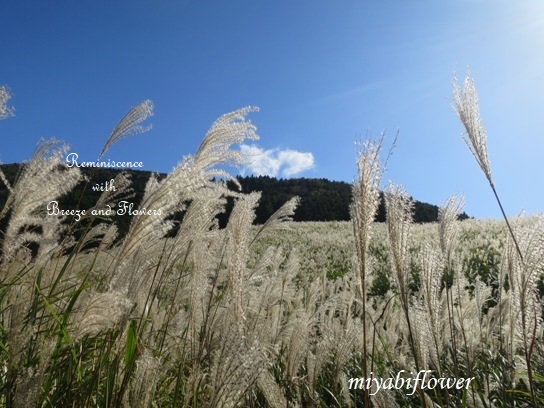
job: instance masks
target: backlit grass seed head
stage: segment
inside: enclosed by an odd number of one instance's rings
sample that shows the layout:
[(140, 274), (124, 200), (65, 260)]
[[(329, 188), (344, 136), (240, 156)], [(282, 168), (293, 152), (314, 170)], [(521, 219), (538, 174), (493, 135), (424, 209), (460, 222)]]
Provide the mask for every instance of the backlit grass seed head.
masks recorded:
[(14, 116), (14, 108), (7, 105), (7, 101), (11, 98), (11, 95), (8, 88), (4, 86), (3, 86), (1, 87), (0, 88), (0, 120), (8, 118), (12, 116)]
[(271, 231), (282, 226), (282, 224), (292, 220), (296, 209), (300, 203), (300, 197), (295, 196), (282, 205), (277, 211), (272, 214), (259, 230), (253, 239), (252, 243), (265, 231)]
[(369, 227), (373, 222), (379, 203), (379, 186), (381, 182), (383, 172), (383, 168), (379, 156), (383, 139), (378, 140), (380, 141), (374, 142), (368, 140), (363, 143), (357, 157), (358, 180), (354, 182), (352, 187), (354, 199), (352, 206), (352, 218), (358, 218), (361, 227)]
[(544, 270), (544, 215), (536, 216), (531, 225), (522, 225), (519, 219), (514, 226), (519, 239), (520, 245), (525, 261), (521, 262), (515, 255), (512, 240), (508, 240), (508, 262), (514, 312), (519, 328), (520, 335), (525, 345), (531, 343), (540, 331), (542, 324), (542, 303), (539, 297), (538, 281)]
[(424, 302), (431, 331), (434, 341), (434, 346), (439, 355), (441, 351), (441, 345), (442, 331), (440, 318), (442, 311), (442, 302), (441, 289), (443, 265), (441, 258), (431, 245), (426, 243), (421, 247), (420, 258), (421, 278), (420, 297)]
[(440, 205), (438, 212), (438, 221), (440, 245), (443, 255), (448, 265), (450, 264), (455, 241), (457, 237), (459, 228), (459, 223), (458, 218), (461, 213), (465, 201), (464, 197), (454, 195)]
[(381, 149), (383, 137), (377, 141), (366, 140), (360, 147), (357, 158), (358, 179), (352, 185), (352, 193), (353, 199), (350, 208), (350, 213), (352, 221), (355, 240), (355, 247), (357, 255), (356, 259), (357, 265), (360, 295), (364, 297), (365, 286), (364, 282), (367, 274), (367, 250), (371, 234), (371, 230), (378, 207), (380, 198), (380, 193), (379, 189), (384, 169), (379, 156)]
[(282, 390), (279, 385), (271, 374), (268, 370), (263, 370), (257, 380), (257, 384), (266, 399), (267, 403), (273, 408), (282, 408), (288, 406), (288, 403), (284, 395)]
[[(44, 210), (49, 202), (72, 190), (79, 181), (81, 176), (80, 170), (75, 168), (67, 169), (61, 164), (68, 147), (53, 139), (40, 141), (31, 160), (25, 164), (18, 179), (12, 187), (3, 209), (0, 214), (0, 218), (7, 214), (10, 209), (12, 210), (10, 221), (4, 237), (3, 248), (3, 255), (8, 259), (19, 247), (21, 235), (27, 234), (30, 242), (39, 242), (39, 237), (31, 232), (26, 226), (43, 226), (45, 214)], [(51, 217), (56, 223), (61, 221), (55, 217)]]
[(409, 242), (412, 223), (413, 201), (407, 194), (403, 188), (390, 182), (389, 190), (385, 192), (385, 197), (387, 220), (389, 239), (397, 283), (401, 297), (407, 306), (408, 302), (408, 285), (410, 266)]
[(153, 104), (151, 100), (146, 100), (129, 111), (117, 125), (111, 134), (99, 155), (97, 160), (99, 160), (114, 143), (128, 136), (146, 132), (151, 129), (151, 125), (143, 127), (140, 124), (148, 118), (153, 115)]
[(200, 146), (194, 158), (194, 162), (199, 168), (203, 169), (209, 178), (213, 177), (231, 179), (240, 189), (240, 186), (236, 179), (223, 170), (214, 168), (216, 165), (226, 165), (237, 166), (247, 164), (243, 153), (238, 150), (231, 149), (231, 145), (241, 143), (245, 140), (258, 140), (259, 136), (256, 133), (256, 127), (246, 117), (249, 113), (259, 111), (258, 107), (245, 107), (222, 116), (214, 122)]
[(228, 244), (227, 249), (228, 274), (229, 284), (233, 300), (235, 317), (237, 322), (240, 323), (244, 320), (244, 314), (242, 306), (244, 291), (244, 281), (246, 269), (246, 264), (249, 256), (250, 230), (255, 217), (255, 209), (261, 196), (260, 192), (254, 192), (247, 195), (243, 195), (236, 201), (228, 222), (227, 229)]
[(76, 313), (76, 317), (73, 321), (74, 337), (78, 339), (88, 335), (91, 336), (110, 329), (121, 322), (127, 317), (129, 312), (133, 305), (124, 294), (117, 292), (108, 292), (102, 293), (90, 292), (84, 300), (82, 310)]
[(122, 200), (128, 200), (135, 195), (133, 190), (131, 186), (131, 176), (125, 172), (117, 174), (114, 180), (115, 189), (114, 191), (108, 190), (103, 192), (100, 196), (94, 208), (97, 209), (102, 209), (108, 206), (112, 208), (116, 207), (118, 202)]
[(210, 376), (213, 387), (212, 392), (212, 398), (209, 406), (216, 407), (232, 407), (236, 406), (245, 393), (257, 380), (262, 372), (266, 367), (266, 358), (264, 354), (261, 350), (260, 344), (256, 341), (250, 343), (240, 335), (236, 325), (228, 326), (226, 322), (219, 339), (221, 344), (220, 350), (215, 353), (210, 370)]
[(487, 152), (487, 135), (480, 118), (478, 97), (474, 79), (469, 73), (465, 78), (463, 88), (460, 88), (456, 76), (453, 81), (454, 109), (461, 121), (465, 129), (463, 138), (476, 160), (491, 185), (493, 185), (492, 175)]
[(155, 385), (160, 379), (161, 369), (162, 369), (160, 360), (153, 356), (153, 355), (148, 349), (144, 348), (136, 363), (136, 368), (134, 377), (129, 386), (128, 399), (128, 406), (137, 407), (148, 407), (155, 392)]
[[(215, 166), (243, 164), (243, 157), (240, 152), (230, 148), (232, 144), (241, 142), (247, 139), (257, 139), (255, 128), (245, 117), (249, 112), (257, 110), (257, 108), (244, 108), (222, 116), (214, 123), (205, 138), (194, 157), (187, 156), (163, 179), (159, 181), (155, 176), (149, 178), (140, 206), (149, 210), (161, 211), (160, 215), (133, 218), (116, 264), (116, 276), (112, 277), (110, 287), (119, 290), (128, 277), (123, 275), (131, 272), (124, 267), (125, 273), (121, 272), (120, 266), (128, 260), (133, 258), (137, 251), (152, 244), (172, 229), (174, 223), (167, 218), (179, 210), (183, 210), (185, 201), (197, 199), (205, 190), (210, 189), (220, 191), (226, 195), (231, 195), (226, 187), (225, 183), (211, 182), (212, 177), (218, 178), (236, 180), (233, 176)], [(145, 253), (140, 254), (145, 257)]]

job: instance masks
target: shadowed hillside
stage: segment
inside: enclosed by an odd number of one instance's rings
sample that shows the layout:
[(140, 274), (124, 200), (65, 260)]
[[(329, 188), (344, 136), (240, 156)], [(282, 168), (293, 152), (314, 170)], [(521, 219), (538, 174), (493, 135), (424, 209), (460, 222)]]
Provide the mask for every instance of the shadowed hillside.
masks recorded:
[[(294, 215), (294, 221), (346, 221), (350, 219), (349, 207), (351, 200), (351, 185), (345, 182), (305, 178), (279, 179), (267, 176), (252, 176), (242, 177), (237, 177), (244, 193), (256, 191), (262, 191), (262, 196), (256, 211), (256, 224), (263, 224), (281, 205), (294, 196), (300, 196), (301, 203)], [(96, 184), (103, 184), (115, 178), (121, 170), (102, 168), (80, 168), (86, 180), (79, 183), (76, 188), (59, 200), (59, 207), (69, 209), (86, 209), (94, 207), (101, 193), (90, 189)], [(152, 172), (147, 171), (127, 170), (132, 182), (133, 195), (125, 198), (137, 207), (142, 199), (143, 191)], [(414, 214), (414, 222), (418, 223), (435, 222), (438, 216), (438, 206), (415, 201)], [(20, 168), (21, 164), (8, 164), (1, 167), (9, 182), (13, 185)], [(127, 231), (131, 217), (121, 216), (114, 216), (115, 221), (118, 225), (121, 237)], [(378, 222), (385, 222), (385, 208), (382, 195), (376, 218)], [(232, 208), (232, 200), (226, 205), (226, 212), (219, 216), (220, 225), (224, 226)], [(8, 189), (1, 183), (0, 188), (0, 207), (4, 205), (8, 195)], [(228, 182), (229, 188), (233, 190), (236, 188), (233, 182)], [(159, 179), (163, 178), (166, 174), (159, 174)], [(469, 218), (463, 212), (462, 218)], [(181, 219), (183, 214), (178, 214), (177, 218)]]

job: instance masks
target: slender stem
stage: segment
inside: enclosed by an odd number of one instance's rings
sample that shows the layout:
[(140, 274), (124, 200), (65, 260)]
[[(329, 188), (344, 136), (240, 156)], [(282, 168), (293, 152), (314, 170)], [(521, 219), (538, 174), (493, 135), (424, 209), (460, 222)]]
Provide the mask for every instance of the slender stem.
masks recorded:
[[(534, 406), (537, 406), (536, 390), (535, 389), (533, 377), (533, 373), (531, 361), (531, 356), (533, 349), (534, 340), (537, 335), (533, 329), (533, 337), (530, 348), (527, 346), (527, 342), (525, 338), (524, 345), (526, 361), (528, 374), (528, 378), (530, 387), (531, 395)], [(511, 236), (516, 248), (519, 257), (523, 268), (525, 266), (524, 258), (523, 256), (517, 240), (512, 229), (504, 210), (501, 202), (493, 182), (490, 180), (488, 180), (490, 184), (492, 190), (495, 196), (500, 208), (509, 230)], [(522, 308), (522, 314), (523, 328), (525, 332), (525, 316)]]
[(500, 200), (493, 182), (490, 181), (490, 185), (493, 192), (495, 196), (501, 211), (504, 219), (505, 219), (507, 225), (511, 236), (513, 240), (518, 254), (523, 265), (524, 263), (524, 259), (517, 240), (512, 229), (504, 210), (502, 204)]

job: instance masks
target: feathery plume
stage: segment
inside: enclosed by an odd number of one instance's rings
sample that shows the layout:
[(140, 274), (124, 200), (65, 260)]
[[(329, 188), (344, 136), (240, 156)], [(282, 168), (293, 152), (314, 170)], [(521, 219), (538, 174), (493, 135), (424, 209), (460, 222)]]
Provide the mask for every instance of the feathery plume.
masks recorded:
[(213, 168), (214, 166), (221, 165), (232, 165), (236, 166), (245, 164), (244, 158), (244, 154), (237, 150), (230, 149), (231, 145), (240, 143), (246, 140), (255, 140), (260, 139), (256, 133), (256, 128), (250, 121), (245, 119), (248, 114), (260, 110), (256, 107), (246, 107), (222, 116), (214, 122), (200, 146), (194, 158), (194, 163), (207, 174), (209, 178), (213, 177), (230, 179), (240, 188), (238, 181), (228, 173), (222, 170)]
[(474, 78), (469, 73), (465, 78), (463, 88), (460, 88), (456, 77), (454, 77), (453, 85), (454, 103), (454, 109), (465, 128), (464, 140), (491, 185), (494, 185), (489, 161), (487, 153), (487, 135), (481, 121), (479, 109), (478, 95), (476, 90)]
[(255, 209), (261, 196), (260, 192), (254, 192), (247, 195), (241, 195), (235, 204), (229, 219), (226, 235), (228, 242), (227, 250), (228, 258), (228, 272), (229, 286), (233, 298), (235, 318), (237, 323), (242, 324), (245, 318), (242, 306), (243, 301), (244, 287), (243, 283), (246, 271), (246, 266), (249, 255), (249, 241), (250, 230), (255, 217)]
[(263, 370), (261, 374), (257, 380), (257, 385), (264, 395), (269, 406), (273, 408), (282, 408), (288, 406), (288, 403), (280, 387), (274, 378), (268, 370)]
[(7, 105), (7, 101), (11, 98), (11, 95), (8, 88), (4, 86), (3, 86), (1, 87), (0, 88), (0, 120), (8, 118), (12, 116), (14, 116), (14, 108)]
[[(55, 199), (72, 190), (80, 179), (80, 171), (76, 168), (67, 169), (62, 163), (62, 159), (68, 148), (67, 146), (59, 146), (59, 142), (55, 139), (45, 140), (41, 139), (30, 162), (26, 163), (18, 179), (12, 188), (1, 214), (0, 218), (12, 209), (9, 225), (6, 231), (3, 246), (3, 254), (7, 260), (15, 251), (21, 247), (21, 243), (25, 241), (39, 242), (38, 236), (25, 228), (30, 225), (37, 226), (44, 226), (46, 216), (44, 209)], [(60, 229), (60, 220), (56, 217), (50, 217), (56, 221)]]
[(213, 388), (212, 398), (209, 406), (221, 408), (226, 407), (232, 407), (236, 406), (247, 390), (255, 384), (261, 373), (266, 367), (266, 359), (260, 348), (260, 344), (255, 340), (251, 345), (240, 335), (236, 325), (225, 326), (219, 338), (221, 346), (215, 355), (213, 361), (210, 371), (210, 376)]
[(395, 276), (403, 306), (407, 309), (409, 302), (409, 291), (408, 286), (410, 265), (409, 246), (410, 233), (412, 222), (413, 202), (402, 187), (390, 183), (389, 191), (385, 192), (385, 199), (387, 215), (387, 222), (390, 244), (395, 272)]
[(279, 226), (284, 222), (291, 221), (295, 211), (301, 201), (299, 197), (295, 196), (282, 205), (279, 209), (272, 214), (269, 218), (262, 226), (257, 233), (253, 239), (252, 243), (258, 238), (263, 231), (267, 230), (271, 230), (277, 226)]
[(97, 160), (99, 160), (114, 143), (128, 136), (146, 132), (151, 129), (151, 125), (144, 127), (139, 124), (148, 118), (153, 115), (153, 105), (152, 101), (146, 100), (129, 111), (116, 126), (107, 141), (99, 155)]
[[(384, 169), (380, 161), (379, 155), (381, 150), (383, 140), (383, 136), (376, 142), (368, 140), (363, 143), (362, 148), (358, 153), (357, 159), (358, 179), (352, 185), (353, 200), (350, 209), (353, 226), (356, 245), (357, 258), (359, 265), (359, 276), (360, 284), (364, 286), (364, 282), (366, 278), (366, 266), (367, 252), (371, 229), (378, 208), (380, 197), (379, 187)], [(361, 292), (363, 298), (367, 295)], [(363, 291), (363, 287), (359, 290)]]
[(453, 87), (454, 99), (454, 109), (459, 117), (465, 128), (466, 133), (463, 137), (486, 177), (494, 194), (515, 245), (519, 257), (522, 263), (524, 262), (522, 252), (507, 217), (498, 194), (492, 178), (490, 165), (487, 154), (487, 145), (486, 147), (487, 136), (480, 119), (478, 97), (473, 77), (469, 74), (465, 77), (464, 86), (462, 90), (458, 86), (456, 78), (454, 77)]
[(426, 244), (422, 246), (421, 255), (421, 275), (420, 298), (423, 298), (425, 309), (425, 316), (427, 320), (428, 331), (432, 336), (433, 343), (428, 348), (429, 356), (436, 367), (440, 370), (439, 360), (442, 350), (443, 331), (441, 318), (442, 314), (441, 280), (443, 267), (442, 260), (431, 245)]
[(438, 212), (439, 230), (439, 235), (441, 251), (445, 258), (447, 266), (450, 266), (455, 240), (457, 236), (459, 227), (458, 218), (461, 213), (465, 201), (464, 197), (454, 195), (440, 205)]
[(124, 294), (117, 292), (111, 292), (97, 293), (91, 290), (83, 301), (84, 305), (80, 312), (76, 313), (76, 317), (73, 322), (74, 339), (80, 339), (86, 336), (93, 336), (101, 332), (112, 328), (124, 320), (133, 306), (132, 302), (129, 301)]
[[(353, 198), (350, 208), (350, 212), (355, 240), (357, 281), (357, 286), (363, 309), (363, 358), (365, 362), (363, 376), (368, 376), (366, 363), (368, 359), (366, 321), (367, 274), (368, 246), (371, 234), (371, 230), (380, 200), (380, 193), (379, 189), (384, 169), (379, 157), (382, 145), (384, 133), (378, 141), (367, 140), (362, 144), (362, 149), (358, 151), (357, 158), (358, 179), (352, 185), (352, 194)], [(370, 405), (370, 397), (367, 389), (364, 394), (365, 404)]]
[(155, 391), (156, 385), (160, 379), (161, 363), (159, 359), (153, 356), (152, 352), (146, 348), (138, 358), (135, 371), (134, 376), (129, 386), (128, 401), (128, 406), (145, 408), (143, 407), (149, 407)]
[[(11, 185), (8, 180), (3, 171), (0, 168), (0, 178), (8, 190), (8, 191), (12, 192), (12, 188)], [(0, 162), (0, 166), (2, 163), (3, 162)]]
[[(243, 158), (239, 152), (229, 148), (234, 143), (239, 143), (247, 138), (256, 139), (255, 128), (250, 122), (245, 120), (245, 115), (258, 108), (244, 108), (223, 116), (214, 123), (205, 138), (194, 158), (190, 156), (184, 158), (167, 177), (160, 181), (153, 174), (148, 181), (141, 204), (142, 208), (159, 212), (160, 215), (149, 217), (134, 217), (122, 247), (122, 254), (118, 259), (123, 260), (130, 259), (138, 249), (144, 247), (149, 240), (163, 237), (172, 227), (174, 223), (166, 218), (179, 210), (183, 210), (185, 201), (196, 199), (206, 189), (219, 189), (226, 195), (232, 195), (223, 184), (210, 182), (211, 177), (221, 177), (236, 180), (230, 174), (213, 166), (243, 163)], [(111, 280), (125, 281), (124, 277), (118, 278), (114, 276)]]
[[(394, 274), (405, 319), (408, 327), (409, 343), (417, 371), (423, 366), (424, 356), (421, 349), (420, 334), (411, 320), (409, 284), (410, 264), (409, 241), (411, 236), (412, 218), (414, 204), (403, 188), (390, 182), (389, 191), (385, 192), (385, 198), (387, 218), (387, 223), (389, 239), (395, 273)], [(425, 393), (419, 390), (420, 399), (423, 406), (428, 406), (425, 397)]]
[(524, 226), (516, 225), (516, 230), (520, 238), (520, 245), (523, 252), (524, 263), (514, 256), (511, 240), (508, 244), (508, 256), (507, 260), (511, 285), (514, 317), (518, 324), (518, 332), (521, 338), (524, 350), (528, 373), (529, 384), (534, 402), (536, 397), (536, 392), (533, 380), (533, 356), (538, 339), (541, 335), (542, 320), (542, 302), (538, 294), (538, 280), (544, 271), (544, 215), (539, 215), (531, 226)]

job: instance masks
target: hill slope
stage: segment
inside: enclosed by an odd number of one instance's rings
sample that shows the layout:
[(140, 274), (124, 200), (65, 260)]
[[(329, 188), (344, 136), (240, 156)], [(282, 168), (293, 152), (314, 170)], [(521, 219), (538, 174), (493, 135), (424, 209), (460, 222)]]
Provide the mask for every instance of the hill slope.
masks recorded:
[[(238, 177), (243, 192), (261, 191), (262, 195), (259, 206), (256, 211), (256, 224), (264, 223), (268, 217), (289, 199), (296, 195), (301, 198), (301, 203), (294, 216), (294, 221), (346, 221), (350, 219), (349, 210), (351, 199), (351, 185), (343, 182), (320, 179), (295, 178), (291, 179), (278, 179), (266, 176), (249, 176), (247, 177)], [(70, 193), (59, 199), (60, 207), (71, 209), (82, 209), (91, 208), (96, 202), (101, 193), (91, 191), (90, 186), (108, 181), (115, 178), (119, 171), (115, 169), (95, 168), (81, 168), (89, 183), (82, 182)], [(142, 199), (144, 188), (152, 172), (145, 171), (127, 170), (131, 177), (134, 196), (129, 199), (137, 208)], [(433, 222), (437, 220), (438, 214), (438, 206), (415, 201), (414, 221), (418, 223)], [(10, 183), (14, 183), (21, 166), (20, 164), (9, 164), (0, 166)], [(121, 233), (127, 230), (130, 217), (115, 216)], [(8, 195), (8, 189), (0, 182), (0, 207), (2, 209)], [(375, 219), (380, 222), (385, 221), (385, 210), (383, 196)], [(227, 205), (226, 212), (219, 217), (220, 225), (224, 225), (232, 207), (232, 200)], [(234, 189), (234, 183), (229, 182), (229, 188)], [(161, 173), (158, 178), (165, 177)], [(464, 214), (465, 219), (469, 217)]]

